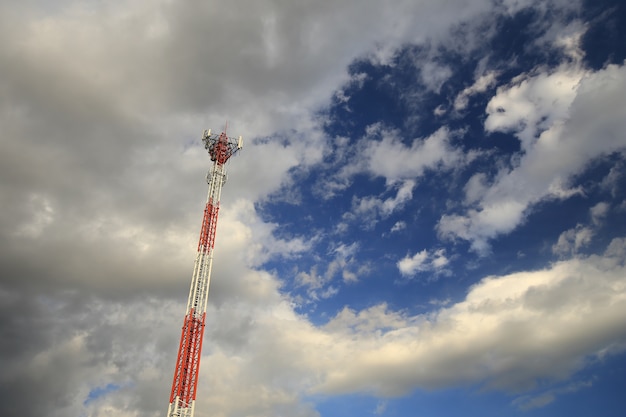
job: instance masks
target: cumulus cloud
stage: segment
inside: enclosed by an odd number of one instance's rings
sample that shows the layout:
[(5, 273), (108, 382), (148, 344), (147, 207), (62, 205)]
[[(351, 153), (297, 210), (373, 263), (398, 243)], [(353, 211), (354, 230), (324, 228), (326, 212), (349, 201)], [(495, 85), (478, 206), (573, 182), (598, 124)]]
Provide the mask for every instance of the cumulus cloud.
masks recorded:
[(579, 253), (585, 247), (589, 245), (599, 229), (602, 225), (611, 205), (605, 202), (600, 202), (590, 208), (589, 212), (591, 221), (589, 225), (577, 224), (576, 227), (565, 231), (560, 234), (557, 241), (552, 247), (552, 252), (561, 256), (568, 256)]
[(495, 96), (489, 101), (486, 110), (488, 116), (485, 122), (485, 128), (486, 132), (501, 131), (513, 131), (520, 141), (523, 150), (528, 151), (540, 134), (554, 125), (557, 120), (561, 121), (569, 116), (570, 107), (576, 95), (578, 86), (586, 72), (576, 66), (569, 66), (565, 65), (553, 72), (541, 72), (534, 76), (519, 76), (512, 85), (499, 87)]
[(450, 272), (446, 268), (450, 260), (445, 253), (445, 249), (439, 249), (431, 251), (424, 249), (423, 251), (417, 252), (412, 256), (407, 256), (397, 262), (397, 266), (401, 274), (406, 277), (411, 277), (420, 272), (432, 272), (437, 275)]
[(412, 140), (410, 146), (405, 145), (396, 132), (382, 129), (380, 125), (369, 128), (368, 135), (373, 138), (380, 135), (382, 140), (370, 140), (364, 152), (367, 159), (367, 169), (374, 175), (381, 176), (392, 183), (401, 179), (419, 177), (426, 171), (430, 169), (450, 169), (463, 162), (465, 157), (461, 151), (453, 147), (450, 143), (451, 132), (445, 127), (439, 129), (431, 135), (425, 138), (417, 138)]
[[(624, 312), (623, 259), (608, 251), (605, 255), (565, 260), (541, 270), (486, 277), (471, 288), (464, 299), (427, 315), (412, 316), (390, 310), (384, 303), (358, 312), (346, 308), (322, 327), (313, 327), (304, 317), (293, 314), (287, 303), (277, 302), (249, 311), (225, 305), (222, 311), (212, 312), (236, 318), (249, 315), (254, 324), (242, 327), (247, 349), (233, 352), (220, 348), (222, 339), (218, 337), (203, 363), (219, 372), (207, 372), (208, 384), (216, 387), (200, 400), (220, 413), (226, 399), (225, 390), (234, 385), (247, 387), (244, 392), (256, 392), (264, 385), (265, 398), (292, 407), (299, 391), (332, 394), (351, 392), (372, 392), (382, 396), (396, 396), (416, 388), (446, 387), (467, 383), (479, 383), (493, 389), (524, 390), (533, 387), (538, 380), (562, 380), (585, 365), (586, 358), (604, 354), (608, 350), (623, 350), (626, 334), (622, 322)], [(537, 400), (519, 400), (519, 407), (539, 406)], [(251, 407), (247, 401), (241, 399), (235, 407)], [(622, 238), (611, 244), (624, 250)], [(307, 412), (306, 406), (298, 412)], [(542, 326), (535, 325), (541, 319)]]
[[(353, 392), (357, 390), (373, 391), (381, 395), (399, 395), (416, 387), (429, 388), (448, 386), (469, 382), (480, 383), (494, 389), (523, 390), (533, 387), (538, 380), (559, 380), (567, 377), (585, 365), (585, 358), (599, 355), (611, 346), (623, 350), (626, 334), (621, 318), (624, 312), (624, 287), (620, 284), (624, 271), (623, 259), (606, 255), (562, 261), (542, 270), (487, 277), (471, 288), (464, 300), (441, 309), (431, 316), (404, 316), (387, 310), (384, 306), (358, 313), (345, 311), (330, 321), (326, 328), (335, 335), (344, 335), (352, 339), (334, 344), (340, 356), (350, 353), (349, 365), (330, 370), (315, 390), (326, 392)], [(537, 319), (542, 321), (542, 326), (536, 326)], [(369, 332), (359, 330), (371, 328)]]
[(576, 253), (582, 248), (590, 243), (594, 233), (592, 228), (578, 224), (575, 229), (570, 229), (562, 233), (559, 237), (557, 243), (553, 245), (552, 249), (553, 253), (563, 255), (571, 255), (572, 253)]

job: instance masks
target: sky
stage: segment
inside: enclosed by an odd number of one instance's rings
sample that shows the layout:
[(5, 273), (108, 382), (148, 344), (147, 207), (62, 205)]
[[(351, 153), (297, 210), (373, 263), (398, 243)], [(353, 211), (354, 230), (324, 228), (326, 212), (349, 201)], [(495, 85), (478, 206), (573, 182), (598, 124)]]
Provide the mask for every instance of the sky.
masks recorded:
[(244, 148), (227, 163), (228, 179), (222, 193), (196, 409), (196, 417), (482, 416), (623, 416), (626, 375), (626, 7), (621, 0), (334, 0), (240, 0), (0, 1), (0, 416), (155, 417), (166, 413), (207, 188), (205, 176), (212, 164), (200, 141), (203, 129), (244, 137)]

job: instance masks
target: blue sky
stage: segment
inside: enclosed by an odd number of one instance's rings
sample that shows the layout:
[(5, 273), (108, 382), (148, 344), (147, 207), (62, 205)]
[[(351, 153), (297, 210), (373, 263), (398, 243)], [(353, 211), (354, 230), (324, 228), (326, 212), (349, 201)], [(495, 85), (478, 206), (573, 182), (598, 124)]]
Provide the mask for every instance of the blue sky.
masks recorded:
[(188, 2), (130, 0), (101, 3), (62, 1), (53, 9), (37, 1), (0, 3), (0, 124), (3, 128), (0, 158), (0, 331), (0, 415), (149, 417), (165, 415), (206, 190), (205, 175), (211, 164), (199, 138), (203, 129), (220, 130), (228, 120), (228, 134), (244, 136), (244, 149), (230, 160), (220, 209), (196, 415), (220, 417), (451, 416), (622, 416), (626, 375), (626, 8), (620, 1), (508, 0), (278, 2), (253, 0)]

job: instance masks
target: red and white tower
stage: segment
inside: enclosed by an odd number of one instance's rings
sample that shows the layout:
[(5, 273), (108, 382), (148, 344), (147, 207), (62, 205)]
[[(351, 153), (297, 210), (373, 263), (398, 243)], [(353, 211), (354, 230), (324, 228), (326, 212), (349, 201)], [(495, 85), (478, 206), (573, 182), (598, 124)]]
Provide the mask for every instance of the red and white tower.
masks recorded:
[(205, 325), (205, 321), (216, 229), (221, 191), (226, 179), (225, 162), (242, 147), (242, 140), (241, 136), (237, 139), (227, 137), (225, 131), (218, 135), (205, 130), (202, 139), (213, 163), (212, 169), (207, 173), (208, 192), (189, 294), (174, 374), (168, 409), (167, 417), (192, 417), (194, 412), (203, 337)]

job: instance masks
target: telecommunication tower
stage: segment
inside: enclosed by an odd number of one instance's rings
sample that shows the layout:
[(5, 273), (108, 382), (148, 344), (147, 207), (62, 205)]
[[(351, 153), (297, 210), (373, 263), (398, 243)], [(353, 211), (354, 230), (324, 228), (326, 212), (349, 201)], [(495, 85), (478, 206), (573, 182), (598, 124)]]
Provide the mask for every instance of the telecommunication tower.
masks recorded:
[(242, 147), (242, 136), (236, 139), (227, 137), (225, 131), (220, 134), (211, 134), (211, 130), (204, 130), (202, 140), (213, 164), (212, 168), (207, 174), (208, 191), (192, 278), (173, 379), (168, 409), (167, 417), (193, 417), (195, 403), (203, 337), (205, 325), (206, 311), (213, 258), (213, 252), (221, 191), (226, 179), (225, 162)]

